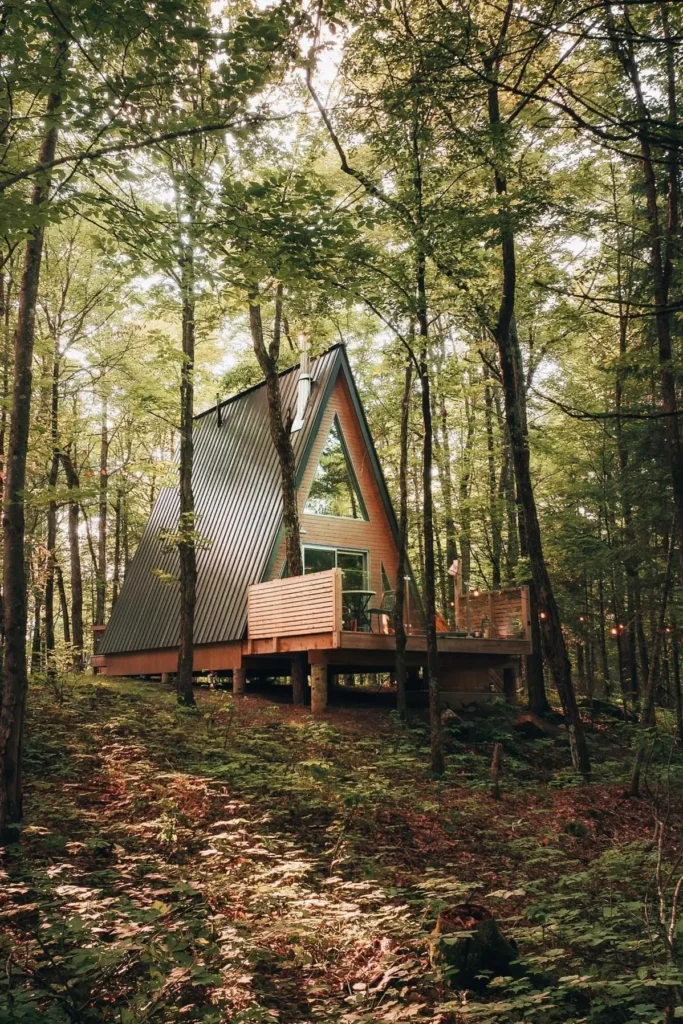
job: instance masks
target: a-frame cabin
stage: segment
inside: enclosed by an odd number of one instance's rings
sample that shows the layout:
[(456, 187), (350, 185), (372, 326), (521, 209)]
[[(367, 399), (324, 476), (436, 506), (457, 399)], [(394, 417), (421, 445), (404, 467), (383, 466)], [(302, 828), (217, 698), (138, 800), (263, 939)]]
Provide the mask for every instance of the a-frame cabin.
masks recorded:
[[(395, 657), (391, 609), (397, 566), (397, 522), (344, 346), (336, 345), (311, 363), (310, 376), (294, 367), (280, 374), (283, 411), (295, 420), (292, 436), (295, 455), (305, 577), (289, 578), (286, 573), (279, 466), (269, 433), (265, 385), (254, 386), (196, 417), (193, 485), (198, 521), (198, 572), (194, 672), (232, 673), (236, 690), (243, 689), (248, 673), (287, 676), (294, 659), (306, 658), (315, 682), (316, 708), (324, 706), (328, 675), (393, 670)], [(173, 541), (179, 513), (176, 489), (161, 491), (93, 660), (96, 672), (122, 676), (149, 676), (175, 672), (179, 632), (178, 557)], [(473, 592), (457, 598), (457, 628), (448, 633), (444, 622), (439, 637), (440, 669), (444, 702), (456, 706), (510, 685), (519, 656), (530, 651), (528, 605), (524, 588), (487, 593)], [(411, 587), (406, 609), (409, 666), (416, 671), (427, 662), (424, 626), (415, 590)]]

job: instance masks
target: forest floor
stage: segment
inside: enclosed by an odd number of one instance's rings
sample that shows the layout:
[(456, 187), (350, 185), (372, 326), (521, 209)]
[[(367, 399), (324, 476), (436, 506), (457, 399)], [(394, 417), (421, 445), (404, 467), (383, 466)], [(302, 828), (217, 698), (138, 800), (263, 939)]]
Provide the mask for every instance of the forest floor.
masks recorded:
[[(54, 686), (32, 685), (27, 746), (26, 825), (17, 844), (6, 848), (0, 890), (0, 1020), (14, 1022), (273, 1022), (518, 1021), (655, 1021), (676, 1010), (681, 966), (658, 937), (659, 895), (669, 911), (683, 784), (683, 760), (664, 734), (649, 757), (647, 798), (633, 801), (623, 794), (632, 756), (633, 728), (611, 718), (589, 729), (596, 774), (592, 785), (577, 785), (570, 770), (566, 736), (529, 741), (515, 734), (505, 705), (449, 726), (446, 776), (437, 780), (428, 771), (428, 734), (421, 716), (406, 726), (384, 708), (333, 707), (321, 721), (302, 709), (254, 695), (235, 700), (228, 692), (197, 689), (198, 710), (178, 709), (171, 689), (154, 683), (81, 678)], [(472, 902), (493, 913), (505, 937), (515, 939), (524, 966), (484, 990), (477, 982), (466, 992), (448, 967), (449, 940), (429, 939), (440, 909)], [(497, 740), (505, 745), (502, 800), (492, 800), (487, 783), (492, 746)], [(654, 823), (664, 821), (659, 893)]]

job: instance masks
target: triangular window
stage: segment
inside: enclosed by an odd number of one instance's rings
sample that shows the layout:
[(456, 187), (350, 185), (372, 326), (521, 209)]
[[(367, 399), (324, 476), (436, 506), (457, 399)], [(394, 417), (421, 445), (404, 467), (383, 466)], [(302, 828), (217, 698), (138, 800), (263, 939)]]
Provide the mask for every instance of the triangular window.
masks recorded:
[(337, 416), (335, 416), (317, 468), (308, 498), (303, 509), (304, 513), (367, 520), (368, 516), (359, 488)]

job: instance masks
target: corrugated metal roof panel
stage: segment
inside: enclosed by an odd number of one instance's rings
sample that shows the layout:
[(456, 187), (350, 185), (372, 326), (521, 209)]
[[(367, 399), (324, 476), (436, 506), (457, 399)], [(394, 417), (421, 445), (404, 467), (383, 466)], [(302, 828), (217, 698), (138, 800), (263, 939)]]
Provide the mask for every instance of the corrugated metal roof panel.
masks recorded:
[[(277, 456), (269, 434), (266, 389), (261, 383), (221, 404), (222, 424), (219, 428), (215, 408), (195, 417), (193, 482), (198, 532), (202, 540), (197, 553), (197, 601), (195, 617), (195, 644), (222, 642), (241, 638), (246, 630), (247, 586), (263, 579), (282, 522), (282, 499)], [(179, 600), (177, 584), (163, 580), (163, 575), (178, 577), (178, 549), (162, 537), (176, 533), (178, 517), (178, 491), (169, 488), (159, 495), (98, 649), (103, 654), (177, 646), (179, 637)], [(334, 382), (343, 358), (341, 346), (335, 346), (312, 363), (314, 382), (304, 427), (292, 437), (297, 464), (305, 460), (311, 435), (316, 432), (324, 399)], [(295, 413), (298, 367), (293, 367), (280, 376), (283, 411)]]

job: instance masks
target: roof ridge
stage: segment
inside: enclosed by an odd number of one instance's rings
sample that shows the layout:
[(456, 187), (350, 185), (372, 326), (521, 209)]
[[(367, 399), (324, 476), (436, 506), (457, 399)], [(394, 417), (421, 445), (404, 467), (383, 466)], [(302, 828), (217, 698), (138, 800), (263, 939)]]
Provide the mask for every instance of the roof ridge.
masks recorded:
[[(207, 415), (225, 407), (227, 405), (264, 386), (265, 379), (227, 398), (213, 406), (194, 415), (193, 419), (197, 420)], [(313, 358), (312, 362), (317, 362), (325, 356), (337, 349), (345, 349), (345, 342), (337, 342), (321, 353)], [(279, 372), (278, 377), (282, 378), (300, 367), (300, 361)]]

